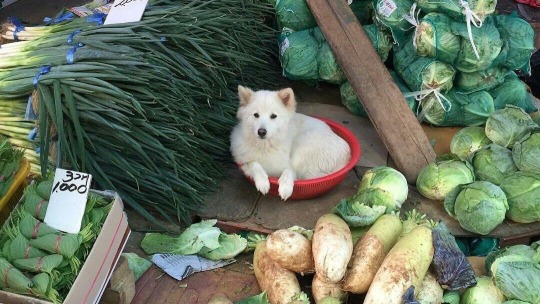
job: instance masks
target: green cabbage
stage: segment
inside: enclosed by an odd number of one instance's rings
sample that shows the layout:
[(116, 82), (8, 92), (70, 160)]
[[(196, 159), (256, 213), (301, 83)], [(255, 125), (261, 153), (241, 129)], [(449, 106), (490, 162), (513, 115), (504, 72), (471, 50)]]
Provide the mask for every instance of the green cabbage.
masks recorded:
[(533, 102), (531, 94), (527, 91), (527, 86), (524, 82), (519, 79), (515, 73), (511, 72), (505, 79), (503, 83), (494, 88), (489, 91), (494, 100), (495, 109), (503, 109), (507, 105), (513, 105), (519, 107), (523, 109), (528, 113), (536, 111), (537, 109)]
[(411, 90), (416, 91), (427, 89), (435, 89), (439, 88), (442, 92), (450, 90), (452, 87), (455, 74), (454, 68), (450, 65), (432, 58), (418, 56), (411, 40), (407, 41), (401, 50), (395, 51), (393, 60), (395, 71), (405, 82)]
[[(416, 2), (421, 9), (425, 12), (436, 12), (444, 14), (450, 16), (455, 19), (462, 21), (466, 21), (463, 7), (459, 4), (459, 0), (417, 0)], [(482, 21), (489, 15), (494, 13), (496, 8), (497, 0), (469, 0), (468, 3), (471, 9)]]
[[(522, 256), (527, 258), (532, 259), (535, 254), (535, 250), (529, 246), (520, 244), (521, 245), (515, 245), (507, 247), (503, 249), (490, 252), (486, 257), (485, 262), (485, 269), (487, 274), (492, 275), (492, 267), (495, 263), (495, 261), (499, 261), (498, 263), (503, 260), (501, 258), (508, 256)], [(497, 265), (493, 267), (495, 269)]]
[(485, 70), (492, 66), (493, 62), (498, 56), (501, 51), (503, 43), (496, 27), (490, 23), (485, 23), (479, 28), (473, 26), (472, 31), (473, 39), (480, 58), (477, 58), (470, 42), (466, 24), (460, 23), (452, 23), (452, 29), (455, 34), (462, 36), (462, 41), (460, 51), (455, 62), (455, 67), (460, 71), (469, 73), (479, 71)]
[(430, 199), (437, 200), (444, 200), (447, 195), (455, 188), (459, 185), (471, 183), (475, 180), (473, 169), (467, 161), (453, 160), (445, 160), (432, 163), (422, 169), (419, 174), (416, 183), (417, 189), (422, 195)]
[(320, 44), (314, 35), (313, 29), (303, 30), (304, 31), (293, 32), (285, 31), (277, 38), (280, 46), (280, 59), (283, 70), (283, 74), (288, 78), (292, 80), (314, 80), (318, 79), (318, 65), (317, 60)]
[(522, 260), (500, 262), (493, 274), (495, 284), (504, 294), (510, 300), (514, 299), (534, 303), (540, 303), (540, 265), (522, 256)]
[(507, 54), (506, 55), (506, 59), (501, 65), (513, 70), (519, 69), (528, 74), (530, 74), (531, 69), (530, 64), (530, 58), (535, 49), (534, 44), (534, 31), (529, 22), (520, 18), (515, 11), (508, 15), (504, 14), (497, 15), (494, 17), (497, 28), (503, 41), (503, 48)]
[(392, 44), (389, 37), (385, 32), (381, 31), (377, 25), (372, 24), (368, 25), (364, 25), (363, 28), (371, 43), (377, 52), (383, 63), (387, 60), (389, 53), (392, 48)]
[(267, 293), (266, 291), (261, 292), (263, 293), (247, 298), (235, 303), (236, 304), (270, 304)]
[(484, 124), (488, 118), (495, 110), (492, 97), (486, 91), (482, 91), (466, 94), (453, 89), (442, 95), (449, 100), (441, 100), (445, 108), (443, 108), (433, 93), (421, 101), (421, 107), (427, 121), (436, 126), (479, 126)]
[(461, 37), (454, 34), (451, 30), (450, 24), (453, 23), (451, 19), (445, 15), (437, 13), (429, 13), (422, 18), (415, 32), (416, 48), (418, 55), (422, 56), (426, 56), (452, 64), (453, 64), (457, 57), (460, 49)]
[(540, 221), (540, 174), (528, 172), (516, 172), (503, 180), (500, 186), (506, 194), (508, 200), (509, 208), (507, 215), (508, 218), (516, 222), (523, 223), (529, 223), (537, 221)]
[(455, 86), (460, 90), (468, 93), (485, 90), (489, 90), (503, 83), (504, 83), (506, 75), (510, 74), (511, 71), (501, 67), (494, 67), (483, 71), (479, 71), (470, 73), (465, 73), (461, 72), (457, 73)]
[(383, 27), (387, 28), (392, 34), (395, 43), (401, 45), (407, 38), (407, 34), (415, 28), (404, 17), (404, 15), (408, 15), (413, 4), (413, 1), (409, 0), (374, 0), (374, 10), (376, 22)]
[(504, 295), (501, 290), (498, 289), (492, 281), (490, 277), (478, 277), (477, 280), (477, 286), (469, 288), (463, 293), (460, 304), (502, 304), (506, 300)]
[(459, 185), (448, 194), (444, 202), (444, 207), (447, 212), (459, 222), (461, 227), (466, 230), (478, 234), (485, 235), (489, 233), (504, 221), (505, 216), (508, 209), (508, 204), (506, 196), (502, 189), (498, 186), (492, 183), (485, 181), (477, 181), (466, 185)]
[(485, 128), (486, 134), (491, 141), (502, 146), (512, 148), (515, 143), (524, 138), (530, 135), (533, 128), (537, 127), (529, 115), (521, 108), (513, 106), (507, 106), (503, 109), (497, 110), (490, 115), (486, 122)]
[(533, 304), (531, 303), (518, 300), (508, 300), (510, 301), (506, 301), (502, 304)]
[(359, 202), (356, 198), (356, 194), (346, 199), (342, 199), (338, 205), (333, 208), (333, 212), (341, 216), (348, 225), (352, 227), (363, 227), (368, 226), (372, 224), (381, 216), (386, 213), (387, 207), (383, 205), (371, 205), (364, 203)]
[(328, 43), (324, 42), (321, 46), (318, 53), (317, 58), (318, 70), (319, 78), (327, 82), (337, 84), (341, 84), (348, 80), (343, 70), (334, 55)]
[(275, 11), (276, 9), (276, 17), (278, 25), (279, 30), (283, 30), (285, 28), (295, 31), (300, 31), (313, 28), (317, 26), (317, 23), (309, 7), (309, 6), (305, 0), (276, 0)]
[(512, 158), (512, 152), (506, 148), (496, 144), (492, 144), (480, 150), (475, 153), (472, 158), (472, 163), (476, 177), (480, 180), (488, 181), (496, 185), (500, 185), (505, 178), (518, 170)]
[(471, 154), (485, 146), (491, 143), (491, 141), (486, 135), (483, 127), (472, 126), (470, 127), (466, 127), (458, 131), (452, 138), (450, 145), (450, 149), (451, 153), (456, 154), (459, 158), (463, 160), (467, 160)]
[[(408, 192), (408, 185), (405, 176), (400, 172), (392, 168), (384, 166), (379, 166), (366, 171), (360, 182), (357, 193), (358, 199), (362, 200), (362, 196), (365, 192), (369, 196), (375, 195), (373, 196), (381, 197), (378, 192), (370, 191), (368, 190), (376, 189), (382, 191), (384, 194), (381, 199), (377, 198), (367, 199), (366, 202), (372, 201), (385, 201), (376, 205), (383, 205), (387, 206), (388, 210), (392, 211), (400, 208), (407, 198)], [(387, 196), (392, 199), (387, 200)]]
[(530, 136), (526, 137), (522, 140), (517, 142), (514, 146), (512, 150), (512, 156), (515, 163), (519, 170), (523, 171), (527, 171), (535, 173), (540, 174), (540, 132), (533, 132)]
[(460, 295), (459, 291), (448, 291), (448, 290), (444, 292), (443, 296), (442, 303), (451, 304), (460, 304)]
[(372, 1), (368, 0), (354, 0), (349, 6), (355, 15), (359, 22), (363, 25), (369, 23), (372, 19), (374, 13)]

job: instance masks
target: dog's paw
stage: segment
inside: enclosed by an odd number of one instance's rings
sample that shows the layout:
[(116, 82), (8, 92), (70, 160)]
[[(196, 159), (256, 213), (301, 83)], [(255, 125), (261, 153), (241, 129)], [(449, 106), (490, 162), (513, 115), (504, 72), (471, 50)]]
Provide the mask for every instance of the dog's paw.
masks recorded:
[(294, 177), (289, 174), (284, 174), (280, 177), (279, 182), (279, 187), (278, 191), (280, 196), (283, 200), (287, 200), (292, 194), (294, 186)]
[(256, 189), (260, 192), (264, 195), (265, 195), (269, 192), (270, 188), (270, 182), (268, 176), (264, 176), (260, 175), (254, 178)]

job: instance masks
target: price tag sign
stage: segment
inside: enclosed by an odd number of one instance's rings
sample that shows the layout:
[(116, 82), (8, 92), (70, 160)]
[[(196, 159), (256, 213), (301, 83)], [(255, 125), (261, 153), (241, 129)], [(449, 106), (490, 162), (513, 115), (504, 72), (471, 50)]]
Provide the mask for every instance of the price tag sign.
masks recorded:
[(72, 233), (76, 233), (80, 232), (82, 220), (85, 209), (92, 178), (90, 174), (61, 169), (56, 169), (53, 185), (47, 211), (45, 215), (44, 222), (48, 225), (61, 231)]
[(148, 0), (115, 0), (111, 7), (111, 8), (103, 25), (133, 22), (140, 21), (146, 7)]

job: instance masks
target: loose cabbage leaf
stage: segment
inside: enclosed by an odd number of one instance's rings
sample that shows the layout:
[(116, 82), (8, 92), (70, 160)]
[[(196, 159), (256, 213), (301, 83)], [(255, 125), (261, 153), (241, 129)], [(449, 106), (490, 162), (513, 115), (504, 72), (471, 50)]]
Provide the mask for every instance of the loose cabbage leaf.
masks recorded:
[(228, 235), (230, 234), (221, 233), (219, 237), (219, 241), (220, 247), (212, 250), (204, 246), (198, 254), (203, 257), (212, 260), (224, 260), (233, 258), (245, 250), (247, 246), (247, 240), (239, 235), (235, 234)]
[(387, 208), (384, 206), (376, 205), (370, 206), (359, 202), (354, 200), (350, 201), (347, 199), (342, 199), (338, 205), (334, 207), (333, 212), (341, 216), (346, 223), (350, 226), (354, 227), (358, 227), (367, 226), (372, 224), (381, 216), (385, 213)]
[(450, 290), (458, 290), (462, 288), (467, 288), (476, 284), (475, 274), (473, 269), (468, 260), (458, 246), (453, 235), (449, 231), (445, 224), (441, 220), (432, 231), (434, 246), (434, 256), (432, 264), (436, 274), (437, 282), (444, 288)]
[(270, 304), (269, 301), (266, 291), (263, 291), (262, 293), (248, 298), (237, 302), (234, 304)]
[(128, 263), (128, 268), (133, 271), (135, 277), (135, 281), (136, 281), (151, 267), (152, 263), (152, 262), (144, 258), (139, 257), (136, 253), (130, 253), (122, 253), (121, 255), (126, 258), (126, 259)]

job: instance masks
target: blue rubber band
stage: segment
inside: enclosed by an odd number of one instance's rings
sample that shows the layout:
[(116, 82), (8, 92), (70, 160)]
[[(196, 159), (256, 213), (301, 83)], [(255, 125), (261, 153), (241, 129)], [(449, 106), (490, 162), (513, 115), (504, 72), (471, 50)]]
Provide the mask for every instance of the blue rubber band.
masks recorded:
[(35, 149), (36, 153), (37, 154), (39, 155), (40, 153), (40, 147), (36, 147), (36, 151)]
[(25, 120), (36, 120), (38, 119), (38, 115), (34, 112), (32, 104), (33, 103), (33, 99), (31, 95), (28, 99), (28, 101), (25, 113)]
[(49, 65), (41, 67), (39, 73), (34, 77), (33, 84), (35, 86), (37, 86), (39, 79), (40, 76), (49, 73), (51, 69), (51, 67), (52, 66)]
[(103, 13), (99, 12), (97, 12), (92, 15), (87, 17), (86, 16), (87, 22), (92, 23), (90, 22), (95, 22), (99, 25), (102, 25), (104, 22), (107, 15)]
[(80, 29), (73, 31), (68, 37), (68, 40), (67, 41), (69, 45), (71, 45), (73, 41), (74, 36), (79, 33), (83, 31)]
[(83, 47), (85, 45), (81, 43), (80, 43), (76, 45), (75, 46), (68, 50), (66, 57), (67, 64), (73, 64), (74, 62), (74, 55), (76, 51), (79, 47)]
[(160, 40), (162, 43), (166, 42), (167, 40), (167, 38), (165, 37), (161, 37)]
[(13, 37), (15, 41), (19, 41), (17, 33), (23, 30), (24, 30), (24, 26), (20, 20), (18, 18), (14, 17), (9, 17), (8, 19), (15, 27), (15, 29), (13, 33)]
[(37, 126), (33, 128), (28, 135), (28, 139), (34, 141), (38, 134), (38, 128)]

